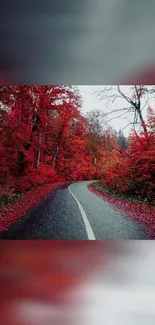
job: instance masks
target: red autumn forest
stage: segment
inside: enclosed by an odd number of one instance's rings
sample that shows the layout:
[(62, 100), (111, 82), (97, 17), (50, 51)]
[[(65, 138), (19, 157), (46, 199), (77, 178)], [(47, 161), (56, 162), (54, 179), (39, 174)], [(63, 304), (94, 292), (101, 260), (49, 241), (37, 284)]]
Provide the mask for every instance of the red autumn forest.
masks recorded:
[[(65, 85), (61, 86), (36, 86), (18, 85), (16, 86), (1, 86), (0, 91), (0, 100), (1, 104), (0, 111), (0, 199), (3, 204), (11, 204), (16, 198), (38, 190), (44, 194), (45, 187), (49, 189), (52, 184), (75, 181), (94, 180), (99, 180), (99, 185), (110, 191), (128, 196), (134, 197), (152, 204), (155, 199), (155, 113), (151, 107), (148, 107), (147, 121), (141, 120), (139, 131), (133, 128), (129, 137), (125, 138), (122, 131), (117, 132), (110, 127), (103, 128), (99, 122), (99, 113), (95, 110), (84, 116), (82, 113), (82, 100), (77, 87)], [(139, 100), (143, 94), (139, 87), (137, 94)]]

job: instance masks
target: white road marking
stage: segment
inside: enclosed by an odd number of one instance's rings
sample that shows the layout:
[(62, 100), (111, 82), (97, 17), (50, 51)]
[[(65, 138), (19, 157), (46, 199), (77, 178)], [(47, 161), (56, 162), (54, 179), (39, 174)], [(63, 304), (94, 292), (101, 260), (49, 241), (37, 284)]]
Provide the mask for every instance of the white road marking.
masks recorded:
[(70, 184), (69, 189), (70, 192), (77, 204), (81, 213), (85, 226), (87, 234), (89, 240), (96, 240), (96, 238), (95, 237), (92, 229), (86, 214), (81, 204), (75, 196), (71, 190), (71, 186)]

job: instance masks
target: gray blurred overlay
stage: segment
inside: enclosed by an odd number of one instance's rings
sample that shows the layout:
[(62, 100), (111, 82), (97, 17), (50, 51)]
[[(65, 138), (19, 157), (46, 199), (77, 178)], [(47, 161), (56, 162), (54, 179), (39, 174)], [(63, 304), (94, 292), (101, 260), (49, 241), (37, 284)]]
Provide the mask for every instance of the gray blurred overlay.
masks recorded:
[(0, 34), (1, 38), (0, 57), (0, 69), (1, 73), (0, 77), (14, 83), (43, 84), (113, 84), (130, 76), (136, 74), (136, 71), (144, 69), (154, 61), (155, 51), (155, 38), (154, 33), (155, 21), (154, 17), (155, 9), (155, 0), (146, 1), (130, 0), (79, 0), (74, 1), (28, 0), (24, 1), (14, 0), (15, 1), (2, 0), (0, 7)]

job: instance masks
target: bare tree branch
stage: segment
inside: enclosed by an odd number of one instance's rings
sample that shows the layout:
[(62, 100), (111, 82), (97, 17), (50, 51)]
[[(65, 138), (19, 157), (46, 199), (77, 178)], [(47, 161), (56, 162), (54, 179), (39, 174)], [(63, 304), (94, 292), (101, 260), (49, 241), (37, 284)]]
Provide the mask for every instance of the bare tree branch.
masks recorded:
[(126, 130), (126, 127), (130, 126), (128, 125), (133, 125), (133, 128), (135, 124), (142, 124), (140, 122), (134, 123), (135, 122), (131, 122), (128, 124), (122, 129), (121, 130), (122, 132), (125, 128)]
[(128, 101), (128, 102), (134, 106), (135, 104), (133, 101), (122, 92), (119, 85), (117, 86), (118, 88), (118, 90), (122, 97)]
[[(111, 114), (126, 111), (126, 113), (134, 113), (133, 118), (133, 122), (130, 123), (130, 125), (142, 124), (141, 125), (146, 135), (147, 133), (147, 126), (145, 122), (145, 120), (143, 116), (143, 112), (142, 112), (144, 108), (147, 104), (150, 98), (148, 98), (147, 99), (143, 107), (141, 107), (142, 105), (142, 100), (146, 94), (154, 94), (151, 98), (154, 97), (155, 91), (155, 86), (151, 86), (137, 85), (130, 86), (131, 94), (131, 96), (124, 93), (123, 89), (122, 91), (120, 84), (115, 86), (105, 86), (103, 90), (99, 91), (97, 91), (98, 96), (101, 100), (105, 100), (104, 108), (105, 107), (106, 108), (115, 101), (115, 100), (120, 98), (125, 100), (125, 101), (131, 105), (130, 107), (126, 107), (118, 109), (111, 110), (106, 113), (105, 111), (104, 116), (105, 118)], [(113, 116), (108, 122), (114, 119)], [(120, 113), (118, 117), (119, 117), (123, 116)]]
[(104, 114), (104, 116), (108, 116), (109, 114), (116, 113), (122, 111), (126, 111), (127, 114), (131, 109), (133, 112), (133, 107), (126, 107), (124, 108), (113, 110), (109, 112)]
[(116, 117), (114, 117), (107, 121), (108, 123), (113, 120), (117, 118), (121, 117), (127, 113), (128, 112), (125, 112), (120, 115)]

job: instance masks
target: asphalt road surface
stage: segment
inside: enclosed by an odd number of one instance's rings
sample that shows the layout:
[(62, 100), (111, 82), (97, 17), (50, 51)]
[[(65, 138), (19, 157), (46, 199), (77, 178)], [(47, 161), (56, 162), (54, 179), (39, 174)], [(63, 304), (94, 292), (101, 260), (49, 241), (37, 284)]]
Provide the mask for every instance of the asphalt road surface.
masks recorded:
[(125, 217), (125, 215), (117, 209), (99, 197), (88, 190), (87, 185), (91, 182), (81, 182), (77, 183), (74, 183), (70, 185), (66, 184), (58, 188), (51, 193), (34, 208), (27, 213), (24, 217), (13, 224), (7, 231), (3, 232), (0, 236), (1, 239), (41, 239), (64, 240), (105, 240), (112, 239), (110, 240), (125, 239), (149, 239), (145, 233), (142, 226)]

